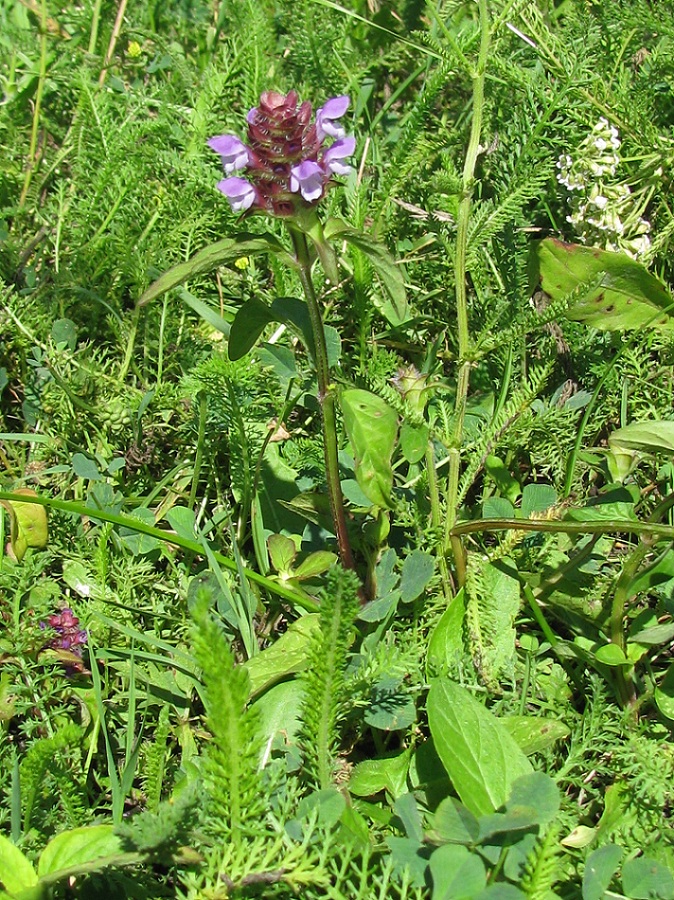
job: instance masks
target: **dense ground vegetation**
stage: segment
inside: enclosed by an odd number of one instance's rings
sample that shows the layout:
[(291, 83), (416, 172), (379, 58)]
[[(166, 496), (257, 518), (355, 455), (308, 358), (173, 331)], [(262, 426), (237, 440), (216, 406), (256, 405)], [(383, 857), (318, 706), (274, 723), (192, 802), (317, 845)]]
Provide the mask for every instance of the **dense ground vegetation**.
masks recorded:
[[(0, 0), (0, 896), (12, 898), (176, 897), (440, 898), (674, 898), (674, 665), (674, 306), (670, 247), (674, 226), (674, 5), (668, 0), (353, 0), (143, 0), (139, 2)], [(339, 170), (319, 200), (296, 191), (295, 216), (235, 212), (216, 186), (224, 172), (207, 140), (227, 133), (246, 140), (246, 115), (271, 90), (312, 102), (314, 114), (332, 98), (351, 98), (340, 125), (356, 139), (350, 175)]]

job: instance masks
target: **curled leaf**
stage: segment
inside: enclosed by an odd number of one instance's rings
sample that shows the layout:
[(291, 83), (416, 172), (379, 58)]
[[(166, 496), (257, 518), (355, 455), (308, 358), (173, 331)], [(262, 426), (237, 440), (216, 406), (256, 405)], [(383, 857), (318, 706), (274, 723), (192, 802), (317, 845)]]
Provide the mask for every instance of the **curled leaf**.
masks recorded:
[[(40, 549), (46, 547), (48, 539), (48, 529), (46, 509), (39, 504), (14, 500), (2, 500), (2, 504), (9, 513), (10, 521), (10, 544), (7, 549), (17, 561), (21, 561), (29, 547)], [(21, 488), (13, 492), (15, 496), (38, 497), (33, 490), (27, 488)]]

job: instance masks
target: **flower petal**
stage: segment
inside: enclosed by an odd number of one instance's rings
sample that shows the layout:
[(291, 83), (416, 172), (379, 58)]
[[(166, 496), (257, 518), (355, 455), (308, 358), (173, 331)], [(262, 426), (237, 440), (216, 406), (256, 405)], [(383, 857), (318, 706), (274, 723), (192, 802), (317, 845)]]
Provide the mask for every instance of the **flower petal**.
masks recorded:
[(298, 193), (307, 201), (312, 202), (320, 198), (322, 194), (326, 179), (325, 174), (320, 166), (315, 162), (310, 160), (306, 160), (291, 169), (290, 184), (290, 188), (291, 192)]
[(237, 177), (231, 177), (218, 182), (217, 187), (229, 200), (232, 210), (236, 212), (249, 209), (255, 201), (257, 196), (255, 188), (245, 179)]
[(335, 119), (340, 118), (344, 115), (350, 104), (350, 99), (348, 95), (340, 95), (340, 96), (329, 99), (317, 112), (330, 119)]
[(327, 135), (338, 139), (345, 137), (345, 130), (339, 125), (337, 125), (335, 121), (343, 116), (348, 108), (351, 99), (346, 95), (342, 95), (328, 100), (322, 107), (317, 110), (316, 117), (316, 126), (318, 139), (322, 141)]
[(207, 143), (210, 148), (220, 155), (225, 173), (229, 174), (234, 171), (245, 168), (249, 162), (249, 151), (245, 144), (235, 135), (225, 134), (210, 139)]
[(341, 175), (347, 175), (351, 171), (351, 167), (342, 161), (354, 154), (356, 142), (354, 137), (345, 137), (336, 141), (323, 153), (322, 162), (324, 169), (331, 173)]

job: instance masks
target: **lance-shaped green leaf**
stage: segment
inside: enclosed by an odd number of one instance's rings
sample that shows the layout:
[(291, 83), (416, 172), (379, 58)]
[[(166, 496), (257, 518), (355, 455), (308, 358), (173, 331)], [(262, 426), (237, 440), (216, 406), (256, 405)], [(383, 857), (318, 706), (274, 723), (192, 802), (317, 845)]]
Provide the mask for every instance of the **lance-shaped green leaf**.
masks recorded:
[(356, 477), (359, 485), (366, 496), (374, 505), (384, 508), (392, 507), (391, 492), (393, 484), (393, 474), (391, 459), (395, 447), (398, 425), (396, 412), (379, 397), (367, 391), (356, 389), (343, 391), (340, 398), (346, 431), (354, 452)]
[(269, 305), (255, 297), (251, 297), (238, 311), (231, 326), (228, 345), (228, 353), (230, 360), (234, 361), (241, 358), (250, 351), (267, 326), (274, 322), (288, 324), (301, 334), (303, 341), (311, 356), (315, 357), (314, 342), (308, 310), (305, 302), (293, 297), (278, 297)]
[(640, 263), (621, 252), (612, 252), (590, 247), (565, 243), (555, 239), (546, 239), (534, 245), (532, 265), (542, 288), (554, 301), (565, 297), (585, 283), (593, 285), (566, 309), (564, 315), (568, 318), (604, 330), (638, 329), (646, 327), (674, 329), (674, 301), (662, 283)]
[(366, 255), (380, 282), (385, 294), (382, 298), (374, 297), (374, 302), (381, 314), (394, 326), (399, 326), (410, 319), (402, 267), (396, 263), (385, 246), (358, 230), (337, 219), (330, 219), (326, 224), (324, 231), (326, 238), (345, 241)]
[(661, 453), (674, 454), (674, 421), (665, 421), (654, 420), (634, 423), (619, 429), (612, 433), (607, 440), (612, 450), (638, 450), (648, 453)]
[(156, 280), (143, 294), (138, 302), (139, 307), (145, 305), (164, 293), (192, 278), (221, 266), (232, 265), (237, 259), (259, 253), (270, 252), (283, 256), (288, 263), (295, 264), (293, 259), (276, 237), (270, 234), (255, 235), (248, 233), (242, 233), (231, 238), (227, 238), (205, 247), (190, 259), (171, 268)]
[(216, 331), (218, 331), (224, 335), (229, 336), (231, 327), (230, 322), (222, 316), (208, 304), (194, 296), (184, 288), (180, 287), (179, 292), (180, 299), (195, 312)]

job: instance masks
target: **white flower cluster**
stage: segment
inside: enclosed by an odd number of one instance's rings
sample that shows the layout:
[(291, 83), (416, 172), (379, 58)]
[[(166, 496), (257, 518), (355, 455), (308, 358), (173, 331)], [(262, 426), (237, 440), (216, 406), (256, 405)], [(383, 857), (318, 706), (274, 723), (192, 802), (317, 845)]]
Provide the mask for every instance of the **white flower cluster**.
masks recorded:
[(620, 162), (619, 149), (621, 144), (618, 129), (602, 117), (581, 144), (576, 159), (567, 154), (562, 155), (557, 164), (559, 171), (557, 180), (568, 189), (571, 214), (566, 217), (583, 243), (616, 251), (621, 250), (633, 258), (642, 257), (650, 248), (650, 223), (641, 216), (649, 198), (642, 198), (638, 204), (629, 185), (615, 179)]

